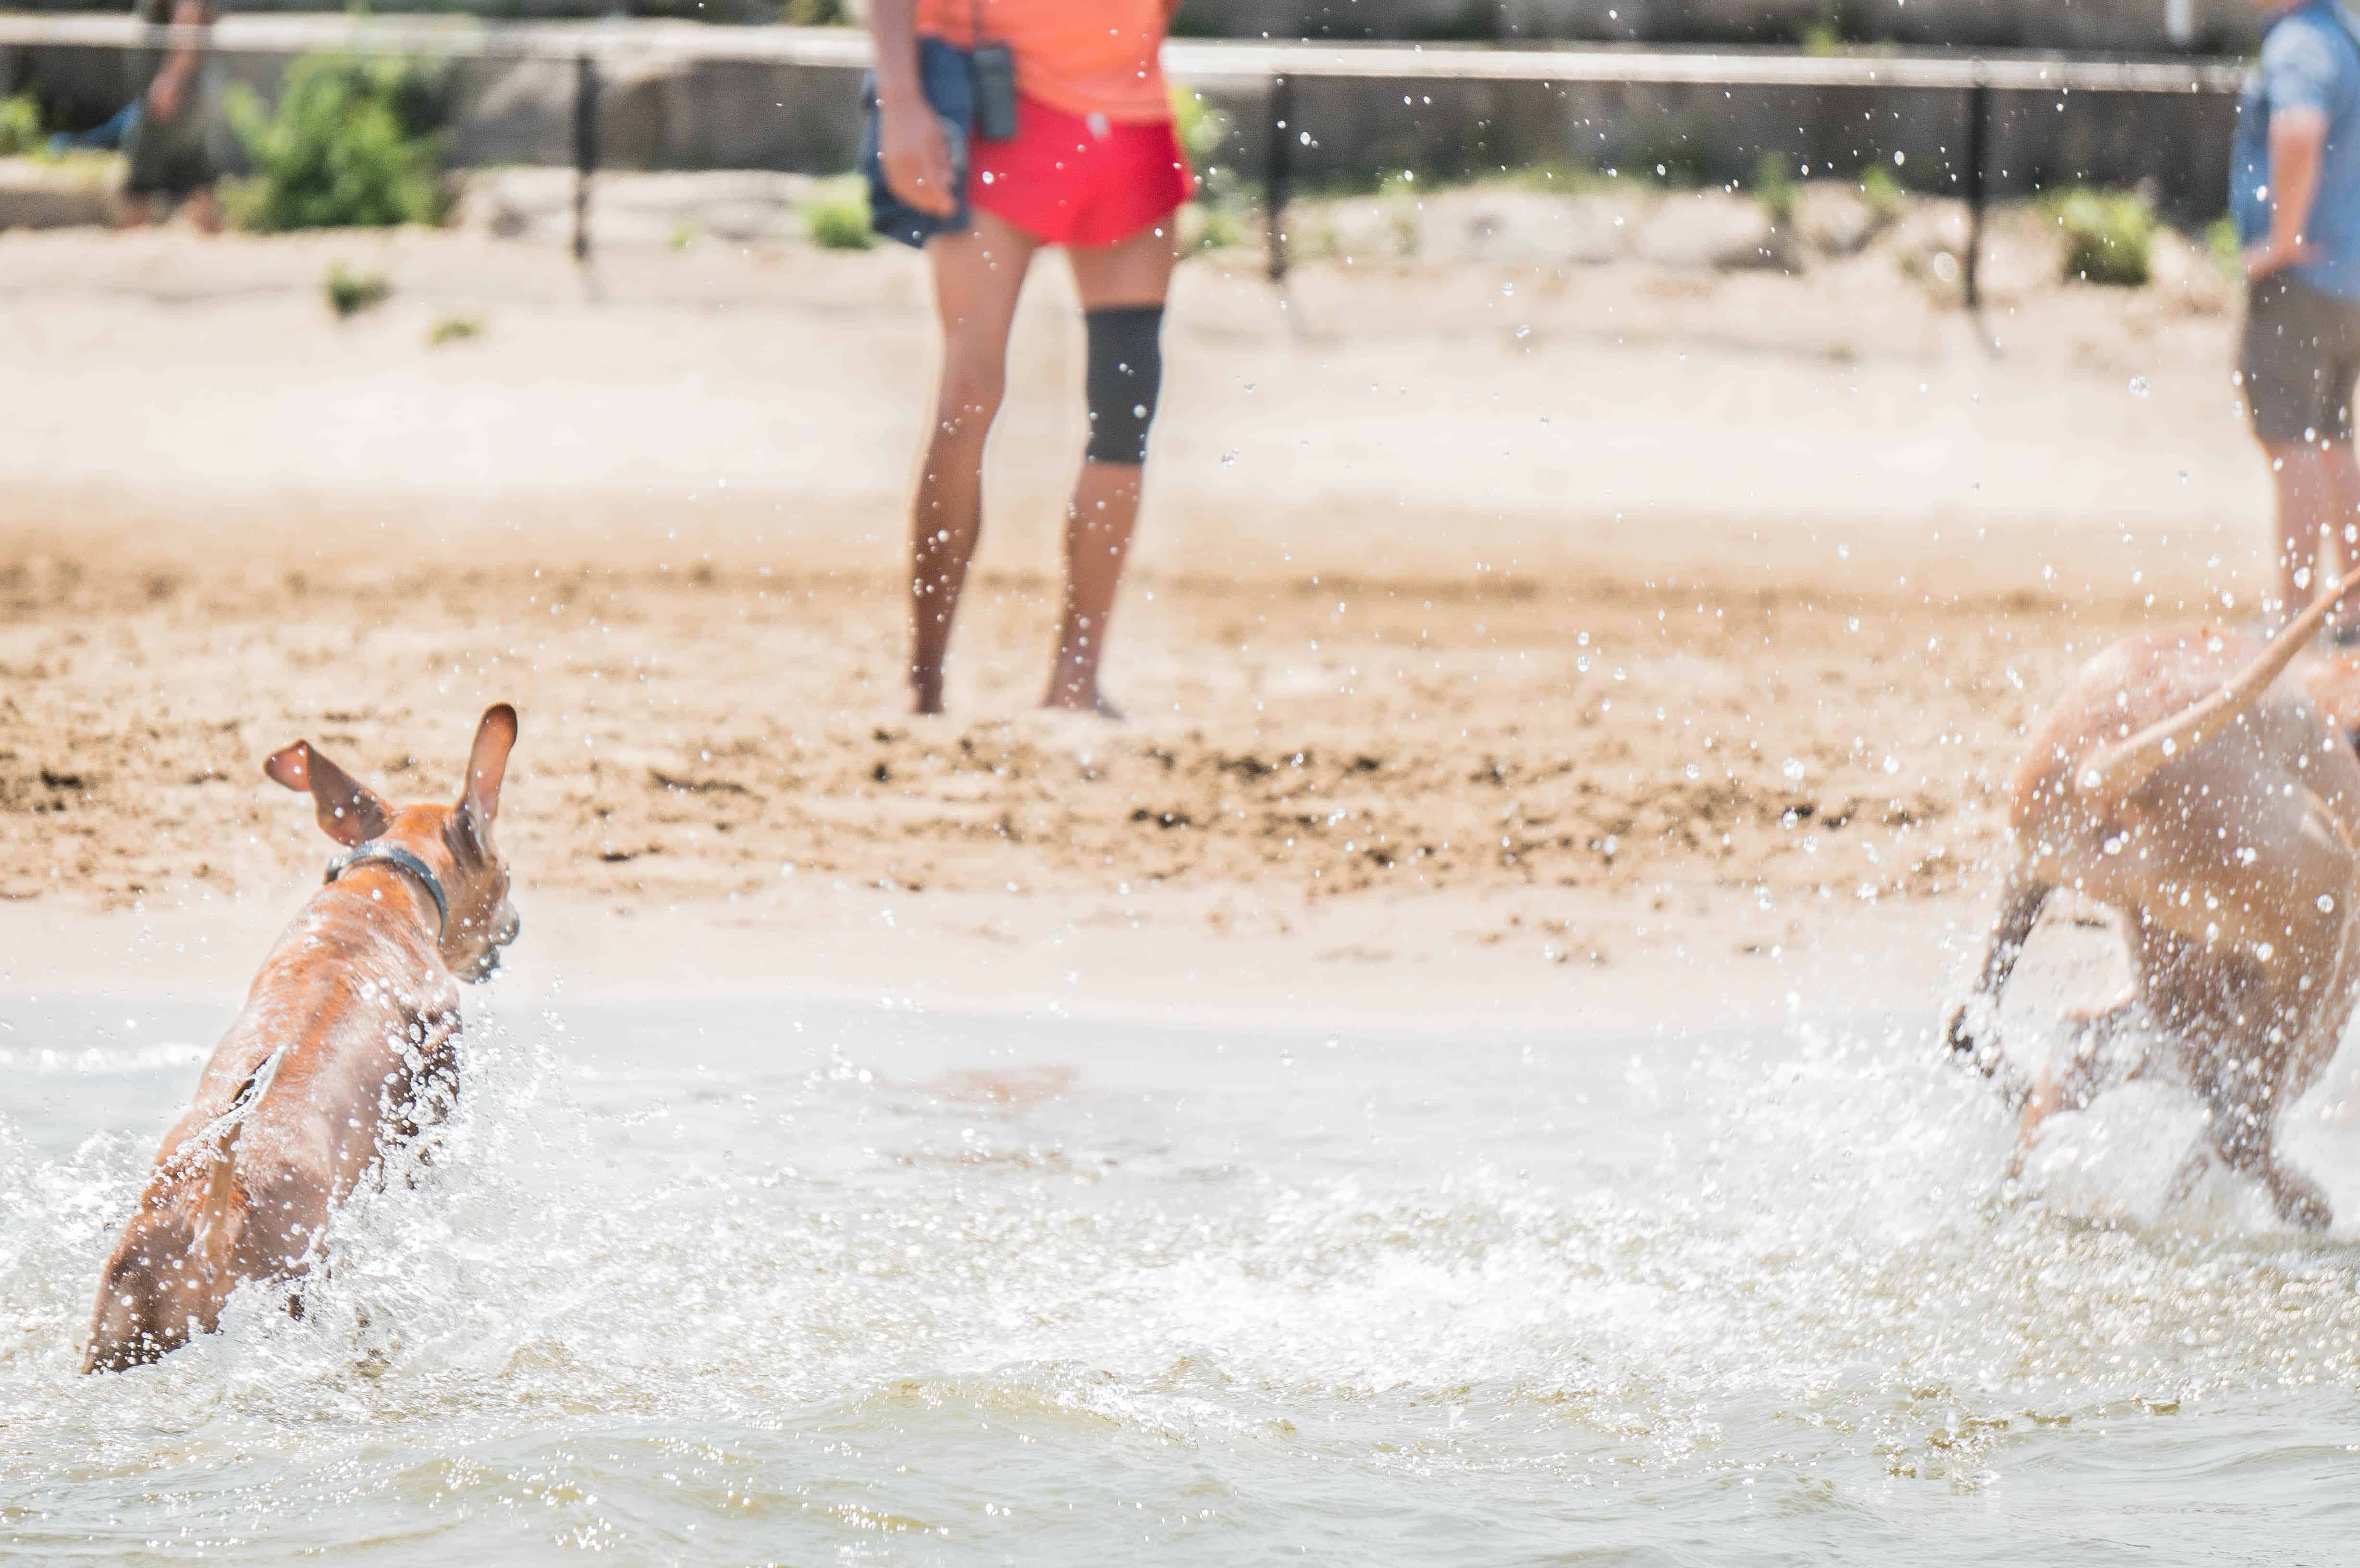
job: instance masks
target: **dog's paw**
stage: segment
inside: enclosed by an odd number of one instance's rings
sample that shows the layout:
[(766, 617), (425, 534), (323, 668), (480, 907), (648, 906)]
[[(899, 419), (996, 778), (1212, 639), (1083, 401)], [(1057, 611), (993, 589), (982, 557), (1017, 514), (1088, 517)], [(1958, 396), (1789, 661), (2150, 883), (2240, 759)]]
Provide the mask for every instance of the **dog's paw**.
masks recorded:
[(2306, 1176), (2280, 1165), (2272, 1172), (2268, 1184), (2277, 1212), (2282, 1221), (2309, 1232), (2321, 1233), (2329, 1229), (2333, 1221), (2333, 1209), (2323, 1189)]
[(1954, 1002), (1944, 1016), (1940, 1037), (1946, 1055), (1970, 1058), (1986, 1075), (1991, 1072), (1991, 1061), (1995, 1060), (1998, 1049), (1995, 1013), (1987, 997), (1976, 993)]

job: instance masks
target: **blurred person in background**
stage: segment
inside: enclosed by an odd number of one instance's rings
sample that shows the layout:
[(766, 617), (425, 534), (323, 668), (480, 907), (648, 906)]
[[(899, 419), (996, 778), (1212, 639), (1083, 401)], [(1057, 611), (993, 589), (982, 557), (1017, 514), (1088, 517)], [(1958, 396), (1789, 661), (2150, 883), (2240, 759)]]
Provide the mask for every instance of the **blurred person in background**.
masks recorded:
[[(1176, 0), (870, 0), (869, 24), (875, 48), (872, 109), (864, 153), (877, 232), (926, 250), (943, 335), (942, 367), (912, 512), (911, 712), (941, 712), (945, 659), (958, 601), (980, 529), (982, 452), (1002, 395), (1008, 337), (1021, 288), (1035, 253), (1046, 245), (1065, 248), (1086, 318), (1090, 430), (1065, 524), (1066, 581), (1058, 647), (1043, 706), (1120, 717), (1098, 690), (1099, 665), (1120, 577), (1140, 506), (1146, 444), (1161, 377), (1160, 325), (1176, 256), (1175, 212), (1194, 192), (1158, 56)], [(1012, 56), (1012, 126), (991, 93)]]
[[(2360, 562), (2360, 466), (2354, 454), (2353, 397), (2360, 374), (2360, 23), (2335, 0), (2257, 0), (2265, 28), (2260, 55), (2245, 86), (2231, 160), (2231, 203), (2250, 288), (2238, 369), (2255, 432), (2272, 463), (2281, 555), (2281, 618), (2291, 618), (2342, 560)], [(2338, 642), (2360, 641), (2360, 611), (2346, 607), (2333, 623)]]
[(209, 57), (208, 41), (215, 13), (206, 0), (136, 0), (135, 16), (151, 26), (168, 23), (180, 30), (158, 58), (155, 50), (128, 50), (138, 111), (125, 129), (126, 221), (134, 224), (158, 220), (163, 201), (185, 201), (195, 223), (207, 234), (221, 229), (221, 213), (215, 186), (230, 162), (229, 130), (224, 111), (219, 71)]

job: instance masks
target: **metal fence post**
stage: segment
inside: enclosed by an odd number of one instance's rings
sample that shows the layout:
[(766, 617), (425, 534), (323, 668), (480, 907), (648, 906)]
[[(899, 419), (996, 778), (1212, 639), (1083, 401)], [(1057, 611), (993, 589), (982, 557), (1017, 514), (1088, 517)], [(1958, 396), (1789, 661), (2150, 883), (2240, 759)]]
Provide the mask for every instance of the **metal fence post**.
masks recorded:
[(577, 180), (574, 193), (573, 250), (576, 262), (587, 263), (591, 249), (589, 220), (592, 179), (598, 162), (597, 108), (599, 83), (595, 57), (585, 53), (578, 58), (574, 111), (574, 136)]
[(1267, 102), (1268, 138), (1265, 170), (1269, 263), (1269, 276), (1273, 282), (1284, 281), (1287, 267), (1284, 223), (1292, 162), (1294, 104), (1294, 85), (1291, 77), (1277, 74), (1270, 79)]
[(1979, 76), (1970, 90), (1966, 145), (1968, 173), (1969, 239), (1963, 264), (1964, 299), (1970, 311), (1980, 308), (1979, 270), (1986, 203), (1986, 166), (1990, 88)]

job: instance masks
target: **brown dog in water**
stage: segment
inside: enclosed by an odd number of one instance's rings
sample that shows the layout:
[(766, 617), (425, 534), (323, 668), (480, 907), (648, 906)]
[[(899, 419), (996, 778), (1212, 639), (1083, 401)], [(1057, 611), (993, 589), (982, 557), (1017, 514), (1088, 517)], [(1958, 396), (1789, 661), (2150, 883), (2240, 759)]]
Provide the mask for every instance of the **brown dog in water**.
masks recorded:
[(492, 833), (505, 767), (519, 730), (515, 710), (503, 702), (482, 714), (458, 802), (394, 808), (300, 740), (269, 757), (264, 771), (279, 785), (312, 795), (319, 825), (347, 850), (264, 962), (243, 1011), (212, 1055), (191, 1108), (165, 1138), (137, 1209), (125, 1225), (102, 1275), (83, 1371), (116, 1370), (154, 1360), (215, 1325), (224, 1302), (239, 1282), (292, 1280), (307, 1269), (333, 1209), (391, 1144), (449, 1113), (457, 1094), (458, 982), (486, 979), (519, 928)]
[[(2303, 685), (2334, 695), (2345, 685), (2329, 667), (2280, 680), (2338, 598), (2360, 585), (2358, 572), (2335, 584), (2265, 648), (2214, 627), (2132, 637), (2092, 658), (2029, 741), (2010, 789), (2011, 827), (2017, 852), (1974, 991), (1946, 1020), (1946, 1044), (2001, 1081), (2024, 1112), (2010, 1174), (2019, 1173), (2040, 1123), (2059, 1108), (2081, 1106), (2110, 1085), (2167, 1068), (2202, 1102), (2207, 1125), (2171, 1186), (2174, 1202), (2191, 1191), (2212, 1157), (2265, 1183), (2283, 1220), (2317, 1230), (2331, 1223), (2330, 1204), (2319, 1185), (2276, 1157), (2278, 1119), (2325, 1071), (2360, 993), (2360, 762), (2346, 729), (2324, 716)], [(2028, 1081), (2001, 1053), (1996, 1027), (1997, 1002), (2046, 898), (2059, 887), (2071, 887), (2119, 915), (2133, 975), (2129, 992), (2107, 1007), (2068, 1017), (2071, 1055), (2062, 1073)]]

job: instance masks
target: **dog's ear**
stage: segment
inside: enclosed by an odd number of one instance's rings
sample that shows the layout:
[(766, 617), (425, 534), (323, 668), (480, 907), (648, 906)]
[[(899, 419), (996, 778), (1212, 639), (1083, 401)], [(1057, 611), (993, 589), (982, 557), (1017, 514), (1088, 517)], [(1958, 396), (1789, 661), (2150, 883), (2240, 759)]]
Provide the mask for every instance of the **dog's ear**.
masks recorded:
[(267, 776), (289, 789), (312, 795), (318, 824), (330, 837), (349, 847), (381, 834), (390, 823), (391, 811), (384, 800), (330, 759), (299, 740), (270, 757), (264, 766)]
[(519, 735), (519, 718), (513, 706), (504, 702), (489, 706), (483, 714), (470, 753), (467, 774), (459, 802), (462, 818), (479, 839), (497, 815), (508, 758)]

